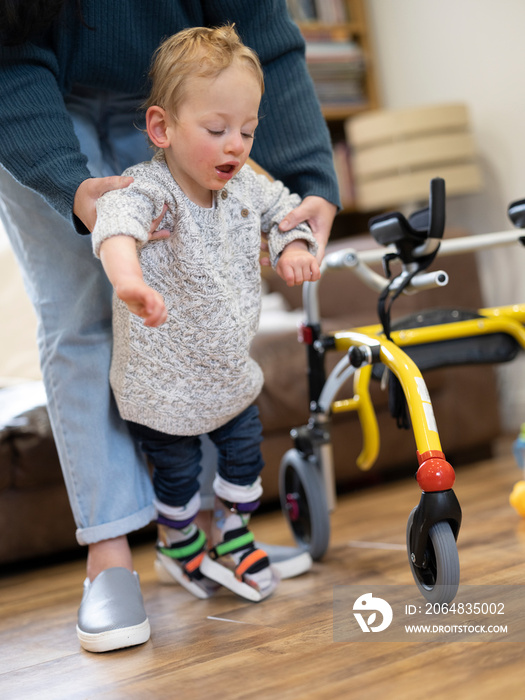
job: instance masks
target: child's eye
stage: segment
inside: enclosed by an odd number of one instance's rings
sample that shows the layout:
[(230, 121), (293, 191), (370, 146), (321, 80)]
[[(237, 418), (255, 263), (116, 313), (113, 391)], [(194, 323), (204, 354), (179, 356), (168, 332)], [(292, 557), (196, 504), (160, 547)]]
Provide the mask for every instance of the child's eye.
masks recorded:
[(217, 130), (207, 129), (208, 133), (212, 135), (219, 136), (224, 134), (224, 130)]
[(244, 138), (253, 139), (254, 137), (254, 133), (242, 133), (242, 135)]

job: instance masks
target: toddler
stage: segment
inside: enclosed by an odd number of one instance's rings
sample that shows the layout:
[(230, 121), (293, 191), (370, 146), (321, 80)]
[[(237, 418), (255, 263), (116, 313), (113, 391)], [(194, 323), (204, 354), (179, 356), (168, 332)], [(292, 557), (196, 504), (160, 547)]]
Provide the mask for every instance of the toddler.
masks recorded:
[[(265, 553), (255, 547), (253, 534), (248, 527), (250, 516), (258, 507), (262, 491), (260, 475), (263, 465), (260, 447), (262, 429), (254, 402), (263, 385), (262, 371), (249, 354), (260, 314), (260, 231), (267, 232), (270, 262), (288, 285), (319, 279), (315, 239), (305, 223), (285, 234), (278, 230), (279, 222), (300, 203), (298, 195), (292, 195), (280, 181), (271, 181), (246, 164), (255, 134), (264, 86), (262, 70), (256, 54), (242, 43), (233, 26), (215, 28), (189, 28), (169, 38), (157, 50), (150, 75), (152, 84), (146, 115), (147, 134), (158, 151), (151, 161), (134, 166), (124, 173), (134, 179), (127, 188), (108, 192), (98, 200), (93, 245), (115, 290), (113, 322), (114, 344), (110, 380), (120, 413), (152, 466), (158, 520), (157, 567), (199, 598), (209, 597), (220, 584), (248, 600), (259, 601), (272, 593), (278, 581)], [(200, 435), (207, 433), (218, 449), (218, 467), (213, 486), (216, 500), (210, 543), (194, 521), (199, 509)], [(164, 237), (149, 241), (149, 230), (158, 218)]]

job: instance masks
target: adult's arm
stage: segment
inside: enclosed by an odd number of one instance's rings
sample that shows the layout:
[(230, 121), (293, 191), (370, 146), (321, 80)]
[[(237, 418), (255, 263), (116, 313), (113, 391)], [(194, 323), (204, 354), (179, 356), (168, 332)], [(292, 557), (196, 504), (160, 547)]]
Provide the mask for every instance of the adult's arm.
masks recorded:
[(0, 119), (0, 163), (22, 184), (35, 190), (62, 215), (71, 220), (75, 193), (81, 182), (90, 176), (86, 157), (82, 154), (59, 87), (58, 68), (56, 58), (51, 49), (42, 44), (28, 42), (20, 46), (10, 47), (0, 47)]

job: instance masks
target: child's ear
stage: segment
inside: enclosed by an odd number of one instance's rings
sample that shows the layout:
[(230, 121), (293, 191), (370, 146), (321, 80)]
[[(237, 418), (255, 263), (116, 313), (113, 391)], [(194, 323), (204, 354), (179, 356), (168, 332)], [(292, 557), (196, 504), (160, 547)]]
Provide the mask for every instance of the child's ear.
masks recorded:
[(146, 127), (149, 138), (154, 145), (159, 148), (166, 148), (170, 145), (170, 141), (168, 133), (168, 117), (166, 111), (160, 107), (156, 105), (149, 107), (146, 113)]

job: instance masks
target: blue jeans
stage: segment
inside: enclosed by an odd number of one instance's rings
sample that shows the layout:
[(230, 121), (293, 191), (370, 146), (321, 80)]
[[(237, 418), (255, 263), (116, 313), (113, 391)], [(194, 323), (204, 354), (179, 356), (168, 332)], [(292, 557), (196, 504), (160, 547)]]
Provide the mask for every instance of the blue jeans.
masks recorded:
[[(166, 434), (136, 423), (128, 422), (130, 431), (145, 454), (147, 454), (154, 468), (153, 479), (155, 494), (158, 500), (167, 505), (177, 507), (185, 506), (199, 490), (199, 477), (201, 470), (201, 441), (199, 436), (178, 436)], [(207, 435), (218, 451), (217, 472), (224, 480), (234, 485), (245, 486), (254, 484), (264, 465), (260, 449), (262, 438), (262, 428), (257, 407), (252, 405), (227, 423)]]
[[(145, 459), (135, 445), (117, 411), (108, 381), (111, 352), (111, 287), (98, 260), (93, 257), (90, 237), (80, 235), (36, 193), (22, 186), (0, 165), (0, 215), (21, 268), (25, 285), (38, 319), (38, 344), (51, 424), (77, 529), (77, 539), (80, 544), (88, 544), (122, 535), (143, 527), (157, 516), (153, 504), (153, 490)], [(85, 93), (68, 100), (68, 106), (82, 150), (89, 160), (88, 165), (93, 176), (120, 174), (127, 166), (151, 158), (145, 135), (135, 126), (137, 99)]]

